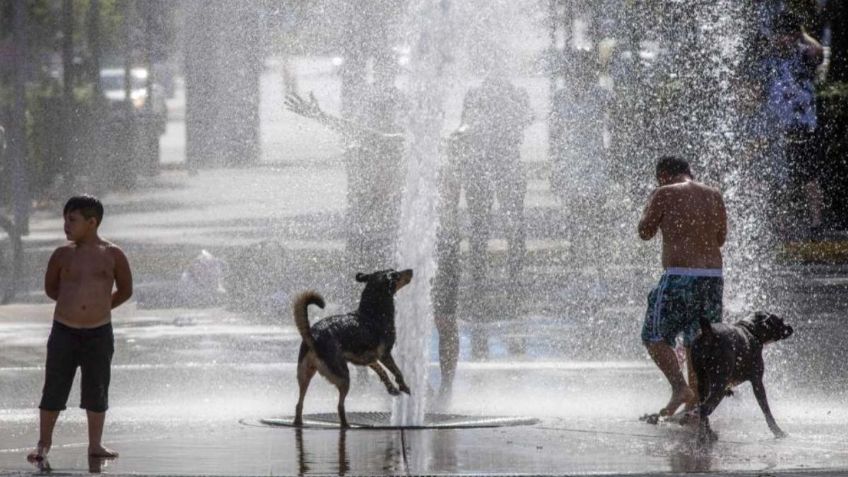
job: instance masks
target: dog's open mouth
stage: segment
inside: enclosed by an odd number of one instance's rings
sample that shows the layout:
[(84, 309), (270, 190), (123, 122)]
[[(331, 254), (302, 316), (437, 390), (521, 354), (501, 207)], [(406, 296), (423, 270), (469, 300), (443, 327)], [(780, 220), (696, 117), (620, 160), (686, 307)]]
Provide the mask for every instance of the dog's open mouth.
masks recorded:
[(394, 291), (395, 293), (405, 286), (411, 282), (413, 275), (413, 269), (408, 269), (398, 272), (399, 277), (396, 282)]

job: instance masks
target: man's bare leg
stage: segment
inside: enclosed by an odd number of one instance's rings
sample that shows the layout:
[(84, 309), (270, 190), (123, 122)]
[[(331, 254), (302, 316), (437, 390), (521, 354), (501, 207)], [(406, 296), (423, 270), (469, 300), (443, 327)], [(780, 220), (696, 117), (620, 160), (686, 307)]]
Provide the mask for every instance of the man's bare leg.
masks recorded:
[(647, 344), (649, 354), (672, 386), (672, 395), (668, 403), (660, 412), (660, 416), (668, 416), (673, 415), (680, 406), (694, 398), (694, 394), (687, 384), (679, 365), (674, 349), (665, 343), (661, 342)]
[(686, 353), (686, 363), (689, 387), (693, 394), (693, 398), (685, 403), (684, 411), (690, 411), (698, 407), (699, 401), (698, 387), (697, 376), (694, 369), (693, 364), (691, 350), (691, 346), (685, 347)]
[(28, 460), (35, 461), (40, 461), (46, 459), (48, 453), (52, 445), (52, 441), (53, 431), (59, 415), (60, 411), (50, 411), (41, 409), (39, 413), (40, 420), (39, 433), (39, 440), (36, 448), (28, 454)]
[(118, 453), (103, 446), (101, 442), (105, 419), (105, 412), (97, 412), (87, 411), (89, 442), (89, 456), (111, 458), (118, 457)]

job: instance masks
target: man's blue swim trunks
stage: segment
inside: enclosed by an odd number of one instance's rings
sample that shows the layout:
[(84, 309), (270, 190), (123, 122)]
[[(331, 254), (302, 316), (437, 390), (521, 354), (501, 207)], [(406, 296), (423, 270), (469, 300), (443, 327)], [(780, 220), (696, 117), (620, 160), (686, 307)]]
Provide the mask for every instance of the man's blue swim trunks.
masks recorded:
[(649, 293), (646, 313), (641, 335), (642, 341), (647, 344), (663, 341), (673, 347), (677, 335), (684, 332), (684, 345), (689, 346), (700, 330), (698, 316), (702, 313), (713, 323), (721, 322), (722, 313), (723, 280), (721, 269), (667, 268), (657, 286)]

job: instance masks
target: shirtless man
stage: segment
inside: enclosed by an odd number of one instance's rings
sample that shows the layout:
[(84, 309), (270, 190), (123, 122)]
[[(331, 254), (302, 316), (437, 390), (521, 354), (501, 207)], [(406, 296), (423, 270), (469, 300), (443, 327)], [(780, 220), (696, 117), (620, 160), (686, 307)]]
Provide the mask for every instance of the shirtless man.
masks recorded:
[(118, 453), (103, 446), (101, 441), (108, 401), (111, 359), (114, 351), (111, 318), (111, 310), (128, 300), (132, 294), (132, 275), (126, 256), (117, 246), (99, 237), (98, 231), (103, 215), (103, 207), (99, 200), (91, 196), (84, 195), (70, 198), (64, 208), (64, 231), (69, 243), (56, 249), (50, 258), (45, 275), (45, 291), (47, 296), (56, 301), (53, 325), (47, 345), (46, 371), (40, 410), (40, 437), (36, 448), (27, 456), (30, 461), (44, 461), (51, 447), (53, 430), (60, 412), (65, 409), (77, 367), (81, 368), (81, 407), (87, 411), (89, 442), (88, 452), (90, 457), (117, 457)]
[(689, 356), (689, 346), (699, 330), (699, 314), (706, 314), (711, 322), (720, 322), (722, 317), (722, 298), (723, 288), (721, 248), (725, 242), (727, 231), (726, 209), (720, 192), (694, 180), (687, 161), (667, 156), (659, 159), (656, 168), (656, 176), (659, 186), (650, 196), (638, 226), (638, 234), (643, 241), (652, 239), (658, 230), (662, 230), (662, 264), (664, 272), (656, 288), (650, 292), (641, 337), (652, 358), (672, 386), (672, 396), (668, 403), (660, 412), (660, 416), (672, 416), (683, 403), (687, 410), (694, 407), (698, 400), (694, 371), (689, 367), (689, 386), (683, 376), (673, 347), (678, 334), (684, 333), (684, 345)]
[[(322, 110), (312, 93), (307, 100), (292, 92), (285, 97), (285, 105), (291, 112), (314, 120), (340, 134), (345, 145), (344, 162), (348, 183), (344, 230), (348, 268), (352, 271), (382, 269), (394, 261), (400, 227), (402, 198), (406, 176), (404, 116), (407, 107), (403, 94), (386, 80), (373, 84), (364, 98), (368, 113), (354, 119), (335, 116)], [(344, 301), (355, 308), (361, 290), (352, 280), (344, 293)]]

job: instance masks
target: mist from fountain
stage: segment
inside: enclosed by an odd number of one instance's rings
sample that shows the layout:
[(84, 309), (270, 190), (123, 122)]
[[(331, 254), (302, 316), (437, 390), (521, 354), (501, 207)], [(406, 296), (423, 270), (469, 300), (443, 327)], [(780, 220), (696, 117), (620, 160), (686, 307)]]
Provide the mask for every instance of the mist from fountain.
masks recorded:
[[(609, 360), (625, 359), (641, 352), (631, 326), (621, 327), (599, 315), (597, 304), (617, 300), (628, 303), (648, 292), (645, 277), (659, 269), (656, 243), (640, 244), (633, 231), (647, 190), (651, 187), (653, 163), (660, 154), (679, 154), (692, 162), (696, 177), (723, 190), (733, 225), (725, 250), (727, 286), (724, 293), (729, 315), (734, 317), (768, 304), (768, 291), (763, 289), (761, 271), (771, 269), (772, 245), (766, 219), (768, 213), (759, 176), (742, 158), (748, 153), (744, 114), (737, 91), (754, 27), (755, 9), (729, 1), (713, 2), (672, 2), (663, 9), (650, 11), (658, 18), (626, 18), (648, 30), (640, 44), (628, 45), (620, 38), (615, 46), (597, 44), (599, 38), (560, 39), (566, 63), (584, 47), (596, 53), (606, 47), (608, 76), (600, 75), (614, 103), (634, 105), (632, 117), (610, 117), (622, 109), (607, 114), (602, 123), (608, 134), (607, 145), (599, 141), (590, 149), (563, 153), (573, 161), (565, 173), (568, 191), (558, 195), (564, 209), (559, 224), (528, 224), (528, 235), (541, 235), (552, 225), (571, 243), (575, 269), (592, 284), (576, 292), (589, 294), (565, 309), (588, 325), (605, 327), (592, 335)], [(432, 332), (432, 308), (429, 297), (435, 265), (433, 259), (439, 160), (438, 140), (447, 126), (444, 117), (452, 70), (470, 72), (470, 64), (447, 64), (445, 58), (473, 62), (474, 57), (458, 55), (457, 43), (473, 51), (503, 34), (496, 43), (514, 63), (527, 63), (527, 45), (509, 34), (509, 25), (516, 12), (502, 3), (480, 6), (475, 17), (443, 2), (421, 1), (409, 10), (413, 55), (408, 72), (409, 94), (415, 101), (409, 129), (408, 165), (398, 263), (416, 269), (415, 287), (399, 300), (398, 325), (400, 362), (414, 391), (412, 397), (397, 399), (393, 408), (397, 424), (421, 424), (426, 407), (427, 379), (426, 365)], [(600, 91), (598, 75), (565, 73), (562, 90)], [(562, 283), (562, 289), (550, 285), (530, 292), (551, 295), (575, 293), (574, 283)], [(520, 14), (537, 21), (547, 13), (539, 3), (527, 2)], [(612, 282), (610, 270), (632, 269), (641, 279)], [(467, 27), (463, 36), (449, 32), (457, 17)], [(578, 13), (575, 31), (580, 32), (579, 8), (574, 3), (566, 10)], [(539, 152), (525, 146), (525, 162), (537, 160), (526, 155)], [(530, 67), (530, 75), (541, 73), (538, 65)], [(538, 265), (527, 270), (528, 274), (538, 273)], [(654, 91), (639, 91), (649, 85)], [(628, 318), (638, 322), (641, 315)]]
[[(108, 194), (103, 234), (126, 249), (139, 279), (135, 302), (114, 311), (116, 341), (109, 432), (128, 449), (118, 473), (283, 473), (265, 462), (269, 456), (289, 463), (298, 454), (322, 472), (326, 451), (336, 450), (336, 433), (298, 428), (299, 450), (283, 453), (294, 432), (250, 429), (288, 420), (297, 400), (296, 362), (301, 339), (294, 329), (288, 300), (302, 290), (315, 289), (327, 299), (327, 309), (310, 308), (310, 321), (353, 310), (362, 285), (353, 281), (355, 273), (390, 268), (415, 270), (412, 283), (397, 294), (395, 358), (413, 394), (391, 397), (371, 370), (352, 367), (348, 414), (391, 416), (392, 426), (421, 426), (437, 412), (462, 418), (531, 417), (544, 423), (515, 431), (339, 432), (338, 448), (352, 447), (335, 474), (367, 461), (384, 474), (445, 467), (456, 472), (532, 468), (542, 473), (563, 469), (533, 462), (564, 462), (546, 447), (567, 435), (579, 435), (599, 466), (671, 458), (685, 433), (671, 426), (648, 428), (636, 418), (664, 403), (668, 386), (638, 340), (647, 294), (661, 272), (658, 240), (641, 242), (634, 231), (647, 194), (654, 187), (653, 166), (659, 154), (678, 154), (690, 160), (697, 179), (723, 190), (731, 223), (725, 257), (725, 323), (758, 308), (785, 314), (797, 332), (791, 339), (766, 348), (767, 388), (776, 418), (793, 437), (773, 442), (747, 384), (723, 402), (714, 421), (722, 436), (710, 470), (768, 468), (825, 467), (845, 460), (843, 431), (848, 393), (841, 351), (846, 340), (844, 286), (817, 296), (815, 269), (778, 263), (767, 184), (771, 150), (759, 150), (746, 122), (756, 104), (744, 93), (749, 74), (748, 51), (763, 13), (750, 2), (687, 0), (659, 2), (504, 0), (414, 0), (410, 2), (345, 2), (344, 16), (316, 8), (322, 33), (367, 27), (339, 20), (359, 8), (406, 9), (389, 22), (395, 85), (408, 101), (404, 140), (402, 177), (379, 170), (394, 158), (381, 156), (363, 171), (348, 152), (358, 146), (315, 120), (294, 115), (282, 106), (286, 92), (315, 93), (323, 111), (348, 118), (347, 103), (367, 103), (375, 78), (363, 78), (363, 92), (345, 89), (345, 54), (324, 37), (298, 51), (264, 57), (273, 46), (264, 43), (255, 53), (264, 63), (256, 92), (232, 94), (223, 104), (258, 102), (260, 165), (220, 169), (228, 161), (210, 138), (242, 137), (221, 112), (202, 118), (217, 124), (206, 129), (196, 117), (204, 111), (182, 103), (195, 128), (177, 116), (162, 139), (163, 156), (179, 164), (129, 190)], [(460, 331), (460, 362), (449, 399), (432, 400), (439, 383), (433, 303), (441, 174), (445, 173), (444, 141), (459, 124), (465, 93), (480, 83), (493, 50), (507, 61), (511, 83), (528, 91), (536, 121), (526, 129), (520, 159), (528, 180), (525, 206), (528, 253), (520, 277), (505, 272), (503, 207), (494, 208), (485, 294), (475, 296), (468, 281), (468, 247), (462, 242), (457, 265), (462, 271), (457, 314)], [(37, 438), (37, 411), (32, 407), (43, 380), (43, 350), (50, 319), (47, 305), (4, 308), (0, 373), (0, 441), (4, 468)], [(376, 176), (376, 187), (361, 187), (385, 203), (403, 188), (395, 251), (371, 262), (353, 259), (349, 235), (374, 233), (382, 246), (392, 225), (351, 221), (351, 191)], [(181, 32), (189, 42), (219, 28), (233, 12), (227, 2), (186, 3), (196, 15)], [(307, 414), (328, 416), (322, 427), (333, 429), (338, 390), (323, 377), (314, 378), (306, 401)], [(31, 240), (61, 242), (61, 218), (39, 212)], [(210, 169), (179, 162), (186, 141), (174, 141), (174, 130), (206, 148)], [(215, 283), (213, 296), (184, 294), (184, 279), (204, 267)], [(488, 358), (472, 356), (469, 335), (478, 325), (491, 330)], [(62, 417), (62, 443), (75, 428), (84, 436), (85, 414), (71, 409)], [(209, 49), (185, 66), (219, 62), (222, 69), (241, 70)], [(470, 215), (465, 198), (459, 202), (458, 233), (467, 239)], [(202, 87), (211, 70), (186, 72), (186, 82)], [(572, 115), (573, 125), (554, 131), (552, 114)], [(519, 306), (509, 301), (508, 287), (519, 288), (526, 297)], [(293, 14), (303, 38), (314, 26)], [(472, 307), (480, 304), (490, 321), (477, 322)], [(240, 30), (220, 41), (249, 42)], [(76, 451), (72, 443), (56, 452), (57, 459)], [(517, 352), (509, 346), (516, 335), (526, 340)], [(262, 20), (271, 24), (291, 12), (281, 12)], [(502, 318), (512, 305), (519, 310), (515, 319)], [(203, 248), (216, 261), (194, 259)], [(255, 4), (245, 2), (235, 10), (250, 13)], [(558, 145), (556, 133), (573, 133)], [(200, 470), (185, 452), (197, 453)]]
[(398, 252), (398, 263), (414, 269), (415, 277), (404, 299), (399, 301), (397, 354), (404, 367), (405, 376), (412, 390), (413, 395), (400, 397), (394, 401), (392, 423), (399, 426), (422, 425), (426, 408), (427, 378), (433, 314), (431, 299), (432, 280), (435, 274), (434, 254), (437, 228), (439, 222), (438, 211), (441, 132), (444, 126), (444, 104), (450, 82), (449, 48), (450, 42), (451, 8), (430, 0), (423, 0), (410, 7), (411, 40), (413, 45), (410, 66), (410, 96), (415, 98), (409, 117), (406, 158), (407, 170)]

